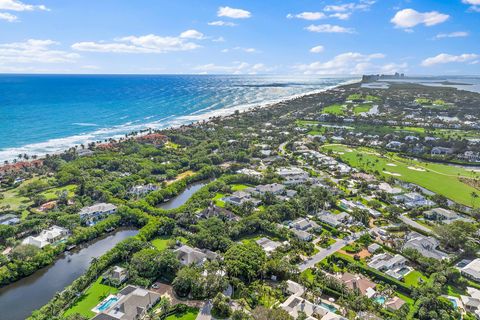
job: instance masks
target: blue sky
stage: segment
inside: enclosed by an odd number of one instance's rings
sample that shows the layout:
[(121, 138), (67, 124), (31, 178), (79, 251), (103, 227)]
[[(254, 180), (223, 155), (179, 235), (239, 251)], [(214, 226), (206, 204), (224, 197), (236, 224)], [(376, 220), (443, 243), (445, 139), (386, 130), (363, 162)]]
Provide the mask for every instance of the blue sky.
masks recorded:
[(242, 73), (314, 74), (323, 75), (403, 72), (411, 74), (480, 74), (480, 0), (323, 0), (247, 0), (241, 1), (187, 0), (0, 0), (0, 72), (7, 73), (155, 73)]

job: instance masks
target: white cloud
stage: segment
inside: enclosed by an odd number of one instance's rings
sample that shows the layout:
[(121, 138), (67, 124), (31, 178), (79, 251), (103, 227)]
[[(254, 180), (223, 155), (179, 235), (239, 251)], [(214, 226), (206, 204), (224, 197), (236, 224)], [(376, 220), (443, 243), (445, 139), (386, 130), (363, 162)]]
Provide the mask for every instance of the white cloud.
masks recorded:
[(436, 11), (426, 12), (422, 13), (412, 9), (404, 9), (397, 12), (391, 21), (396, 27), (401, 28), (411, 28), (416, 26), (420, 24), (424, 24), (426, 26), (431, 26), (439, 24), (444, 22), (449, 19), (449, 15), (440, 13)]
[(229, 22), (221, 20), (216, 20), (218, 21), (214, 21), (208, 22), (208, 25), (213, 26), (225, 26), (232, 27), (237, 26), (237, 24), (232, 22)]
[(60, 44), (52, 40), (44, 40), (30, 39), (24, 42), (7, 43), (0, 44), (0, 65), (4, 65), (8, 64), (12, 67), (10, 64), (41, 63), (68, 63), (75, 62), (80, 56), (75, 53), (59, 50), (52, 49), (51, 47)]
[(177, 37), (165, 36), (165, 37), (152, 34), (141, 36), (129, 36), (116, 39), (112, 42), (79, 42), (72, 45), (72, 48), (79, 51), (98, 52), (129, 53), (163, 53), (177, 51), (185, 51), (197, 49), (201, 46), (188, 40), (193, 36), (200, 36), (193, 30), (188, 30)]
[(21, 11), (26, 11), (41, 10), (48, 11), (49, 9), (43, 5), (36, 5), (26, 4), (20, 1), (16, 0), (0, 0), (0, 10)]
[(13, 14), (0, 12), (0, 20), (4, 20), (8, 22), (13, 22), (18, 21), (18, 17), (14, 15)]
[(326, 18), (326, 15), (322, 12), (301, 12), (303, 13), (295, 14), (289, 14), (288, 13), (287, 18), (292, 19), (290, 18), (295, 18), (313, 21), (316, 20), (318, 20)]
[(480, 58), (480, 55), (471, 53), (470, 54), (452, 55), (443, 53), (433, 57), (430, 57), (422, 61), (422, 66), (428, 67), (433, 66), (439, 64), (443, 64), (455, 62), (473, 62), (477, 59)]
[(221, 51), (223, 53), (227, 53), (231, 51), (232, 50), (241, 51), (247, 53), (258, 53), (259, 51), (257, 49), (249, 47), (247, 48), (238, 46), (231, 49), (226, 48)]
[(471, 11), (480, 12), (480, 0), (462, 0), (463, 3), (466, 4), (470, 5), (469, 10)]
[(468, 32), (462, 31), (457, 31), (459, 32), (443, 33), (437, 34), (435, 38), (439, 39), (444, 38), (451, 38), (462, 37), (466, 37), (470, 34)]
[(311, 54), (312, 53), (320, 53), (324, 51), (324, 46), (320, 45), (313, 47), (310, 49)]
[(232, 64), (227, 66), (223, 65), (209, 64), (201, 65), (194, 68), (194, 70), (203, 73), (217, 73), (238, 74), (254, 74), (260, 72), (267, 72), (273, 69), (266, 67), (263, 63), (252, 64), (245, 62), (235, 62)]
[(395, 66), (398, 70), (406, 68), (406, 64), (398, 65), (391, 64), (379, 65), (372, 64), (372, 61), (385, 58), (385, 55), (381, 53), (367, 54), (369, 55), (353, 52), (346, 52), (348, 53), (343, 53), (336, 56), (332, 59), (324, 62), (319, 61), (308, 64), (303, 64), (293, 67), (297, 70), (307, 74), (314, 74), (329, 75), (338, 74), (336, 75), (345, 74), (361, 74), (369, 72), (384, 72), (381, 70), (392, 70)]
[(377, 1), (373, 0), (361, 0), (356, 3), (350, 2), (352, 3), (348, 3), (337, 5), (328, 5), (324, 7), (324, 12), (333, 12), (328, 16), (343, 20), (347, 20), (353, 13), (355, 11), (366, 11)]
[(336, 25), (327, 24), (324, 24), (320, 25), (311, 25), (305, 28), (309, 31), (320, 33), (354, 33), (354, 30), (350, 28), (347, 28)]
[(218, 17), (226, 17), (236, 19), (240, 19), (249, 18), (251, 17), (251, 13), (249, 11), (241, 9), (233, 8), (227, 6), (225, 7), (219, 7), (217, 14)]
[(351, 15), (351, 13), (342, 13), (338, 12), (330, 15), (328, 16), (331, 17), (337, 18), (341, 20), (348, 20)]
[(196, 30), (192, 29), (185, 31), (180, 34), (180, 38), (189, 39), (202, 39), (204, 38), (204, 34)]

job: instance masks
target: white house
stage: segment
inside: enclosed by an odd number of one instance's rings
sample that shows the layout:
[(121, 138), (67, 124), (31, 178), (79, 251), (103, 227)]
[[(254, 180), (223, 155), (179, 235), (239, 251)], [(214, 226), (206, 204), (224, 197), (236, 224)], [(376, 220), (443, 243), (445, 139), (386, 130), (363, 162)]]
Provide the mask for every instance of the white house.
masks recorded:
[(54, 225), (48, 229), (42, 230), (39, 235), (34, 237), (30, 236), (26, 238), (22, 241), (22, 244), (27, 245), (33, 245), (37, 247), (42, 248), (47, 245), (52, 244), (66, 238), (69, 234), (69, 231), (67, 229)]

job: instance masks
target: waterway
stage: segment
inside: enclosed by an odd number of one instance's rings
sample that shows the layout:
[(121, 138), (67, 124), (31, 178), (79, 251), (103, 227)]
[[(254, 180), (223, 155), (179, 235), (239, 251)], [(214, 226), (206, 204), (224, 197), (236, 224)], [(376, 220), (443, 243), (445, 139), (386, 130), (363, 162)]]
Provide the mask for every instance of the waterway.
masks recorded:
[(201, 181), (190, 184), (184, 191), (183, 191), (178, 195), (171, 199), (166, 202), (162, 203), (157, 207), (168, 210), (169, 209), (174, 209), (179, 207), (185, 203), (194, 193), (207, 184), (208, 184), (209, 181)]
[(27, 277), (0, 289), (0, 319), (11, 320), (22, 320), (29, 316), (32, 312), (47, 303), (57, 292), (61, 291), (87, 270), (93, 257), (99, 257), (112, 248), (118, 243), (123, 240), (138, 233), (138, 230), (127, 229), (123, 229), (104, 237), (86, 244), (79, 248), (64, 254), (52, 265), (44, 268)]

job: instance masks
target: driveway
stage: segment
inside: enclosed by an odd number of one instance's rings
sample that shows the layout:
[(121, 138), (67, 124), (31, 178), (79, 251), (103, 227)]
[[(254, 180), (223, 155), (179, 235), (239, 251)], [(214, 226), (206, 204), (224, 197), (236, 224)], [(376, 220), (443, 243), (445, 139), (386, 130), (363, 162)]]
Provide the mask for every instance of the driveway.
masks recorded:
[(212, 305), (210, 301), (207, 301), (200, 310), (196, 318), (196, 320), (212, 320), (213, 318), (211, 314)]
[[(302, 272), (309, 268), (313, 267), (322, 260), (329, 256), (333, 254), (348, 244), (353, 242), (359, 238), (363, 234), (360, 232), (352, 235), (346, 239), (339, 239), (327, 249), (316, 247), (320, 249), (319, 252), (307, 260), (299, 264), (299, 268), (300, 272)], [(318, 243), (319, 239), (316, 239), (312, 242)]]
[(406, 213), (403, 214), (399, 216), (400, 220), (406, 224), (414, 228), (422, 231), (426, 233), (430, 234), (434, 233), (431, 229), (424, 226), (418, 223), (406, 216)]

